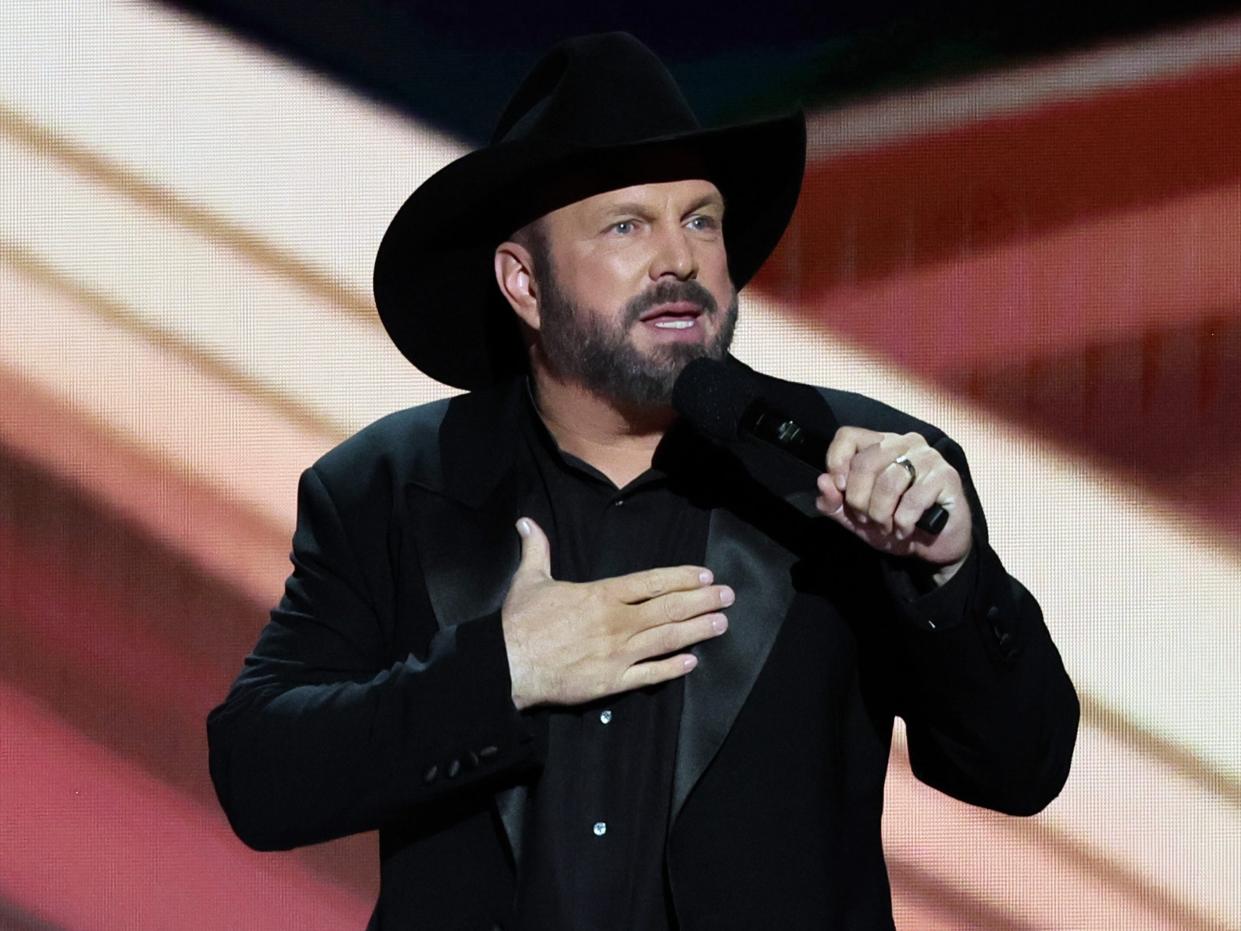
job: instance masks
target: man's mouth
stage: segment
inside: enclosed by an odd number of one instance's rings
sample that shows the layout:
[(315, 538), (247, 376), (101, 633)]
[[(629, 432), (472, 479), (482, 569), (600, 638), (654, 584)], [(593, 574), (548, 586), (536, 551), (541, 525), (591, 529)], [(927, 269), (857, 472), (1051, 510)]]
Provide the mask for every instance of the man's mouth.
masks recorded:
[(675, 302), (677, 303), (662, 304), (650, 309), (639, 317), (640, 322), (665, 330), (684, 330), (693, 328), (696, 324), (696, 320), (703, 312), (700, 306), (692, 302)]

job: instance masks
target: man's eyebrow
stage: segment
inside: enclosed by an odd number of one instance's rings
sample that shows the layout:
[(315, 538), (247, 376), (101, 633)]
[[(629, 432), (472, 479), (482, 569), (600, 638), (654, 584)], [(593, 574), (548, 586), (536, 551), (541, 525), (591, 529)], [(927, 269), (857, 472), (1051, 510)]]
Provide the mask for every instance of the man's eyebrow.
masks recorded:
[[(602, 217), (624, 214), (632, 215), (647, 219), (651, 218), (652, 212), (649, 206), (638, 202), (623, 202), (608, 205), (601, 210)], [(682, 215), (686, 215), (701, 209), (706, 206), (716, 206), (723, 210), (725, 205), (722, 195), (712, 192), (703, 195), (694, 201), (684, 210)]]
[(725, 207), (725, 203), (721, 194), (710, 192), (695, 200), (683, 213), (688, 214), (701, 209), (706, 206), (714, 206), (719, 207), (722, 212)]
[(608, 205), (601, 210), (601, 216), (609, 216), (621, 214), (628, 214), (638, 216), (646, 219), (650, 217), (650, 211), (647, 206), (636, 202), (624, 202)]

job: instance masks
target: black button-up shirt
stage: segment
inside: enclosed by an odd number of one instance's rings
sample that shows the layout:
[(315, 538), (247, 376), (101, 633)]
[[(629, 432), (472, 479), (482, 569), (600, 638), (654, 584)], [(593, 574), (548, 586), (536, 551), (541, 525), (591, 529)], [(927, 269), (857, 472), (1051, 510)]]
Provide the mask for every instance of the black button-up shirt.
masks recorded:
[[(660, 931), (676, 927), (666, 886), (665, 847), (683, 681), (676, 679), (659, 685), (619, 694), (582, 706), (541, 708), (530, 713), (545, 720), (548, 737), (546, 764), (529, 797), (526, 838), (518, 881), (517, 913), (522, 931), (633, 929)], [(559, 450), (531, 405), (527, 409), (526, 440), (517, 468), (532, 470), (545, 490), (552, 520), (547, 530), (554, 579), (585, 582), (661, 566), (703, 563), (709, 513), (670, 491), (664, 474), (653, 468), (621, 489), (587, 463)]]

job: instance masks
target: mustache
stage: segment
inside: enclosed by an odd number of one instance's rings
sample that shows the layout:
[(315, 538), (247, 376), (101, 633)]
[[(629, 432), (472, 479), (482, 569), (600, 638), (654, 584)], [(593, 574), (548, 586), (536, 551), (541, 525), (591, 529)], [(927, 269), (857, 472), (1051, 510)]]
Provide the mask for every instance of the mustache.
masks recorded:
[(633, 298), (625, 305), (623, 323), (626, 328), (635, 324), (644, 313), (656, 306), (663, 304), (685, 302), (696, 304), (701, 308), (704, 314), (713, 315), (718, 311), (717, 303), (708, 289), (697, 281), (664, 280), (659, 282), (643, 293)]

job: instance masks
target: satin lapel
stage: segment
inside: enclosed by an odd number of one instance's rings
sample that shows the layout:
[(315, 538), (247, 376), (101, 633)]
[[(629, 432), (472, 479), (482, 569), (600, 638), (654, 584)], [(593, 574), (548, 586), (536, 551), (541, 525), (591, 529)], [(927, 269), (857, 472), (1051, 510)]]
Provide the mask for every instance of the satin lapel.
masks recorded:
[[(420, 547), (420, 559), (427, 592), (438, 623), (442, 629), (493, 613), (501, 607), (520, 554), (520, 546), (513, 524), (520, 514), (517, 501), (496, 502), (490, 507), (473, 508), (445, 496), (421, 490), (411, 490), (411, 511), (419, 522), (421, 540), (434, 541), (434, 545)], [(523, 814), (527, 795), (527, 788), (520, 784), (496, 793), (495, 802), (515, 864), (520, 861)]]
[(676, 817), (689, 794), (721, 746), (757, 678), (795, 595), (789, 572), (796, 561), (794, 554), (724, 508), (716, 508), (711, 513), (705, 561), (718, 580), (731, 586), (736, 592), (735, 606), (729, 609), (730, 626), (727, 634), (698, 645), (699, 666), (684, 678), (684, 696), (674, 773), (672, 817)]
[[(409, 512), (418, 529), (419, 561), (428, 597), (441, 630), (499, 611), (519, 560), (520, 544), (514, 525), (518, 516), (529, 515), (546, 528), (549, 524), (546, 502), (532, 488), (518, 487), (509, 466), (516, 437), (513, 430), (523, 387), (515, 386), (497, 399), (481, 393), (454, 399), (438, 436), (442, 459), (406, 488)], [(522, 827), (527, 791), (523, 784), (496, 793), (496, 806), (515, 864), (520, 858)]]
[(412, 487), (409, 492), (411, 513), (418, 522), (419, 558), (427, 592), (439, 626), (443, 629), (493, 613), (501, 607), (520, 554), (519, 540), (513, 525), (517, 517), (516, 502), (494, 502), (487, 506), (475, 508), (438, 493)]

